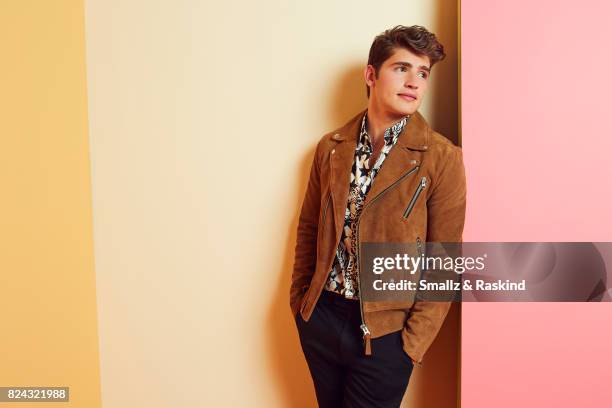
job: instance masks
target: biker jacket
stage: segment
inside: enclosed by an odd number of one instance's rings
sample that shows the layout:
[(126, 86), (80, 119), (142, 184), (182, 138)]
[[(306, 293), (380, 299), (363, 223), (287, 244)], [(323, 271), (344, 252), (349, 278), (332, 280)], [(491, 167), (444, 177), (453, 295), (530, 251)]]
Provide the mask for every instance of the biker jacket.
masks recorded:
[[(400, 134), (395, 146), (391, 150), (366, 197), (357, 227), (358, 249), (362, 242), (394, 243), (461, 242), (466, 208), (466, 180), (461, 149), (440, 134), (432, 130), (420, 113), (414, 112)], [(318, 142), (311, 168), (307, 188), (299, 217), (290, 295), (290, 306), (294, 316), (300, 313), (305, 321), (309, 320), (327, 279), (341, 235), (349, 190), (351, 172), (363, 110), (341, 127), (324, 135)], [(403, 304), (362, 300), (360, 295), (360, 305), (365, 355), (371, 354), (371, 339), (402, 329), (403, 348), (413, 361), (420, 365), (424, 355), (439, 331), (450, 307), (450, 303), (418, 300), (408, 301)]]

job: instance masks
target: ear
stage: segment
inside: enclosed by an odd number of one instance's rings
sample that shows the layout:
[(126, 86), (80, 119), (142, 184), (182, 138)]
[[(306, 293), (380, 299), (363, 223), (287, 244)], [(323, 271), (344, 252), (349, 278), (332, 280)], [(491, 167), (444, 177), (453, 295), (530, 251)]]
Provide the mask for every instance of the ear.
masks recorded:
[(373, 66), (368, 64), (364, 70), (364, 77), (366, 84), (370, 87), (374, 86), (375, 80), (375, 70)]

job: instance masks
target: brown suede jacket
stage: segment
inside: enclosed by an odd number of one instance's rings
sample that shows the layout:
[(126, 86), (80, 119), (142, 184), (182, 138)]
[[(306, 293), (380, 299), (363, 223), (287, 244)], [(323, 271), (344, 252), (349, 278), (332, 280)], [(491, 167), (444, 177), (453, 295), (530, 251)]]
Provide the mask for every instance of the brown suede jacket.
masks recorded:
[[(365, 200), (357, 231), (359, 248), (364, 242), (415, 243), (424, 239), (428, 242), (461, 242), (466, 208), (466, 183), (461, 149), (430, 128), (420, 113), (416, 112), (409, 120), (382, 166)], [(348, 197), (351, 171), (358, 137), (360, 121), (366, 110), (351, 119), (342, 127), (324, 135), (317, 146), (299, 219), (290, 293), (290, 306), (294, 317), (299, 312), (304, 320), (308, 321), (323, 289), (340, 239)], [(450, 307), (450, 303), (416, 300), (401, 305), (378, 302), (368, 302), (360, 299), (365, 354), (371, 354), (370, 340), (402, 329), (403, 349), (418, 365), (438, 333)]]

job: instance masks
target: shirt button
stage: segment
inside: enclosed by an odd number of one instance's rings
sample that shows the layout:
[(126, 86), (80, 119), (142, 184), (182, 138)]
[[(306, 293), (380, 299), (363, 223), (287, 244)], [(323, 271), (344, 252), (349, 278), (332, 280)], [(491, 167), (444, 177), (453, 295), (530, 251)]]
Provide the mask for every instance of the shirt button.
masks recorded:
[(337, 133), (333, 135), (333, 139), (336, 140), (338, 140), (340, 138), (340, 134)]
[(415, 164), (418, 162), (416, 160), (412, 159), (410, 162), (410, 164)]
[(335, 153), (335, 149), (334, 148), (331, 152), (331, 154), (334, 154)]

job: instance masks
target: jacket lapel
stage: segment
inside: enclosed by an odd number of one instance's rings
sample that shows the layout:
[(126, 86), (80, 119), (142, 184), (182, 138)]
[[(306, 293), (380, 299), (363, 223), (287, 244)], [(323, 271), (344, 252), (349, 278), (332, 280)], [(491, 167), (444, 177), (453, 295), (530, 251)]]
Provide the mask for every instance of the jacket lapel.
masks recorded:
[[(333, 140), (339, 142), (330, 153), (330, 160), (331, 168), (330, 183), (336, 232), (336, 240), (339, 240), (344, 222), (344, 218), (350, 186), (351, 172), (362, 118), (366, 111), (365, 109), (351, 119), (332, 136)], [(411, 158), (415, 156), (413, 150), (424, 152), (428, 147), (430, 129), (425, 120), (420, 113), (416, 112), (410, 118), (400, 134), (396, 143), (384, 161), (366, 197), (364, 205), (396, 181), (404, 174), (420, 163), (412, 163)]]
[(336, 242), (340, 239), (341, 233), (344, 223), (344, 216), (350, 188), (351, 173), (356, 148), (359, 129), (365, 109), (348, 122), (332, 137), (339, 142), (331, 152), (330, 156), (331, 172), (331, 176), (330, 181), (336, 233)]
[(420, 164), (420, 160), (413, 160), (415, 156), (413, 150), (421, 151), (426, 151), (428, 147), (428, 127), (423, 117), (416, 111), (409, 119), (389, 154), (385, 159), (366, 197), (364, 204), (365, 205), (383, 191), (394, 183), (404, 174)]

